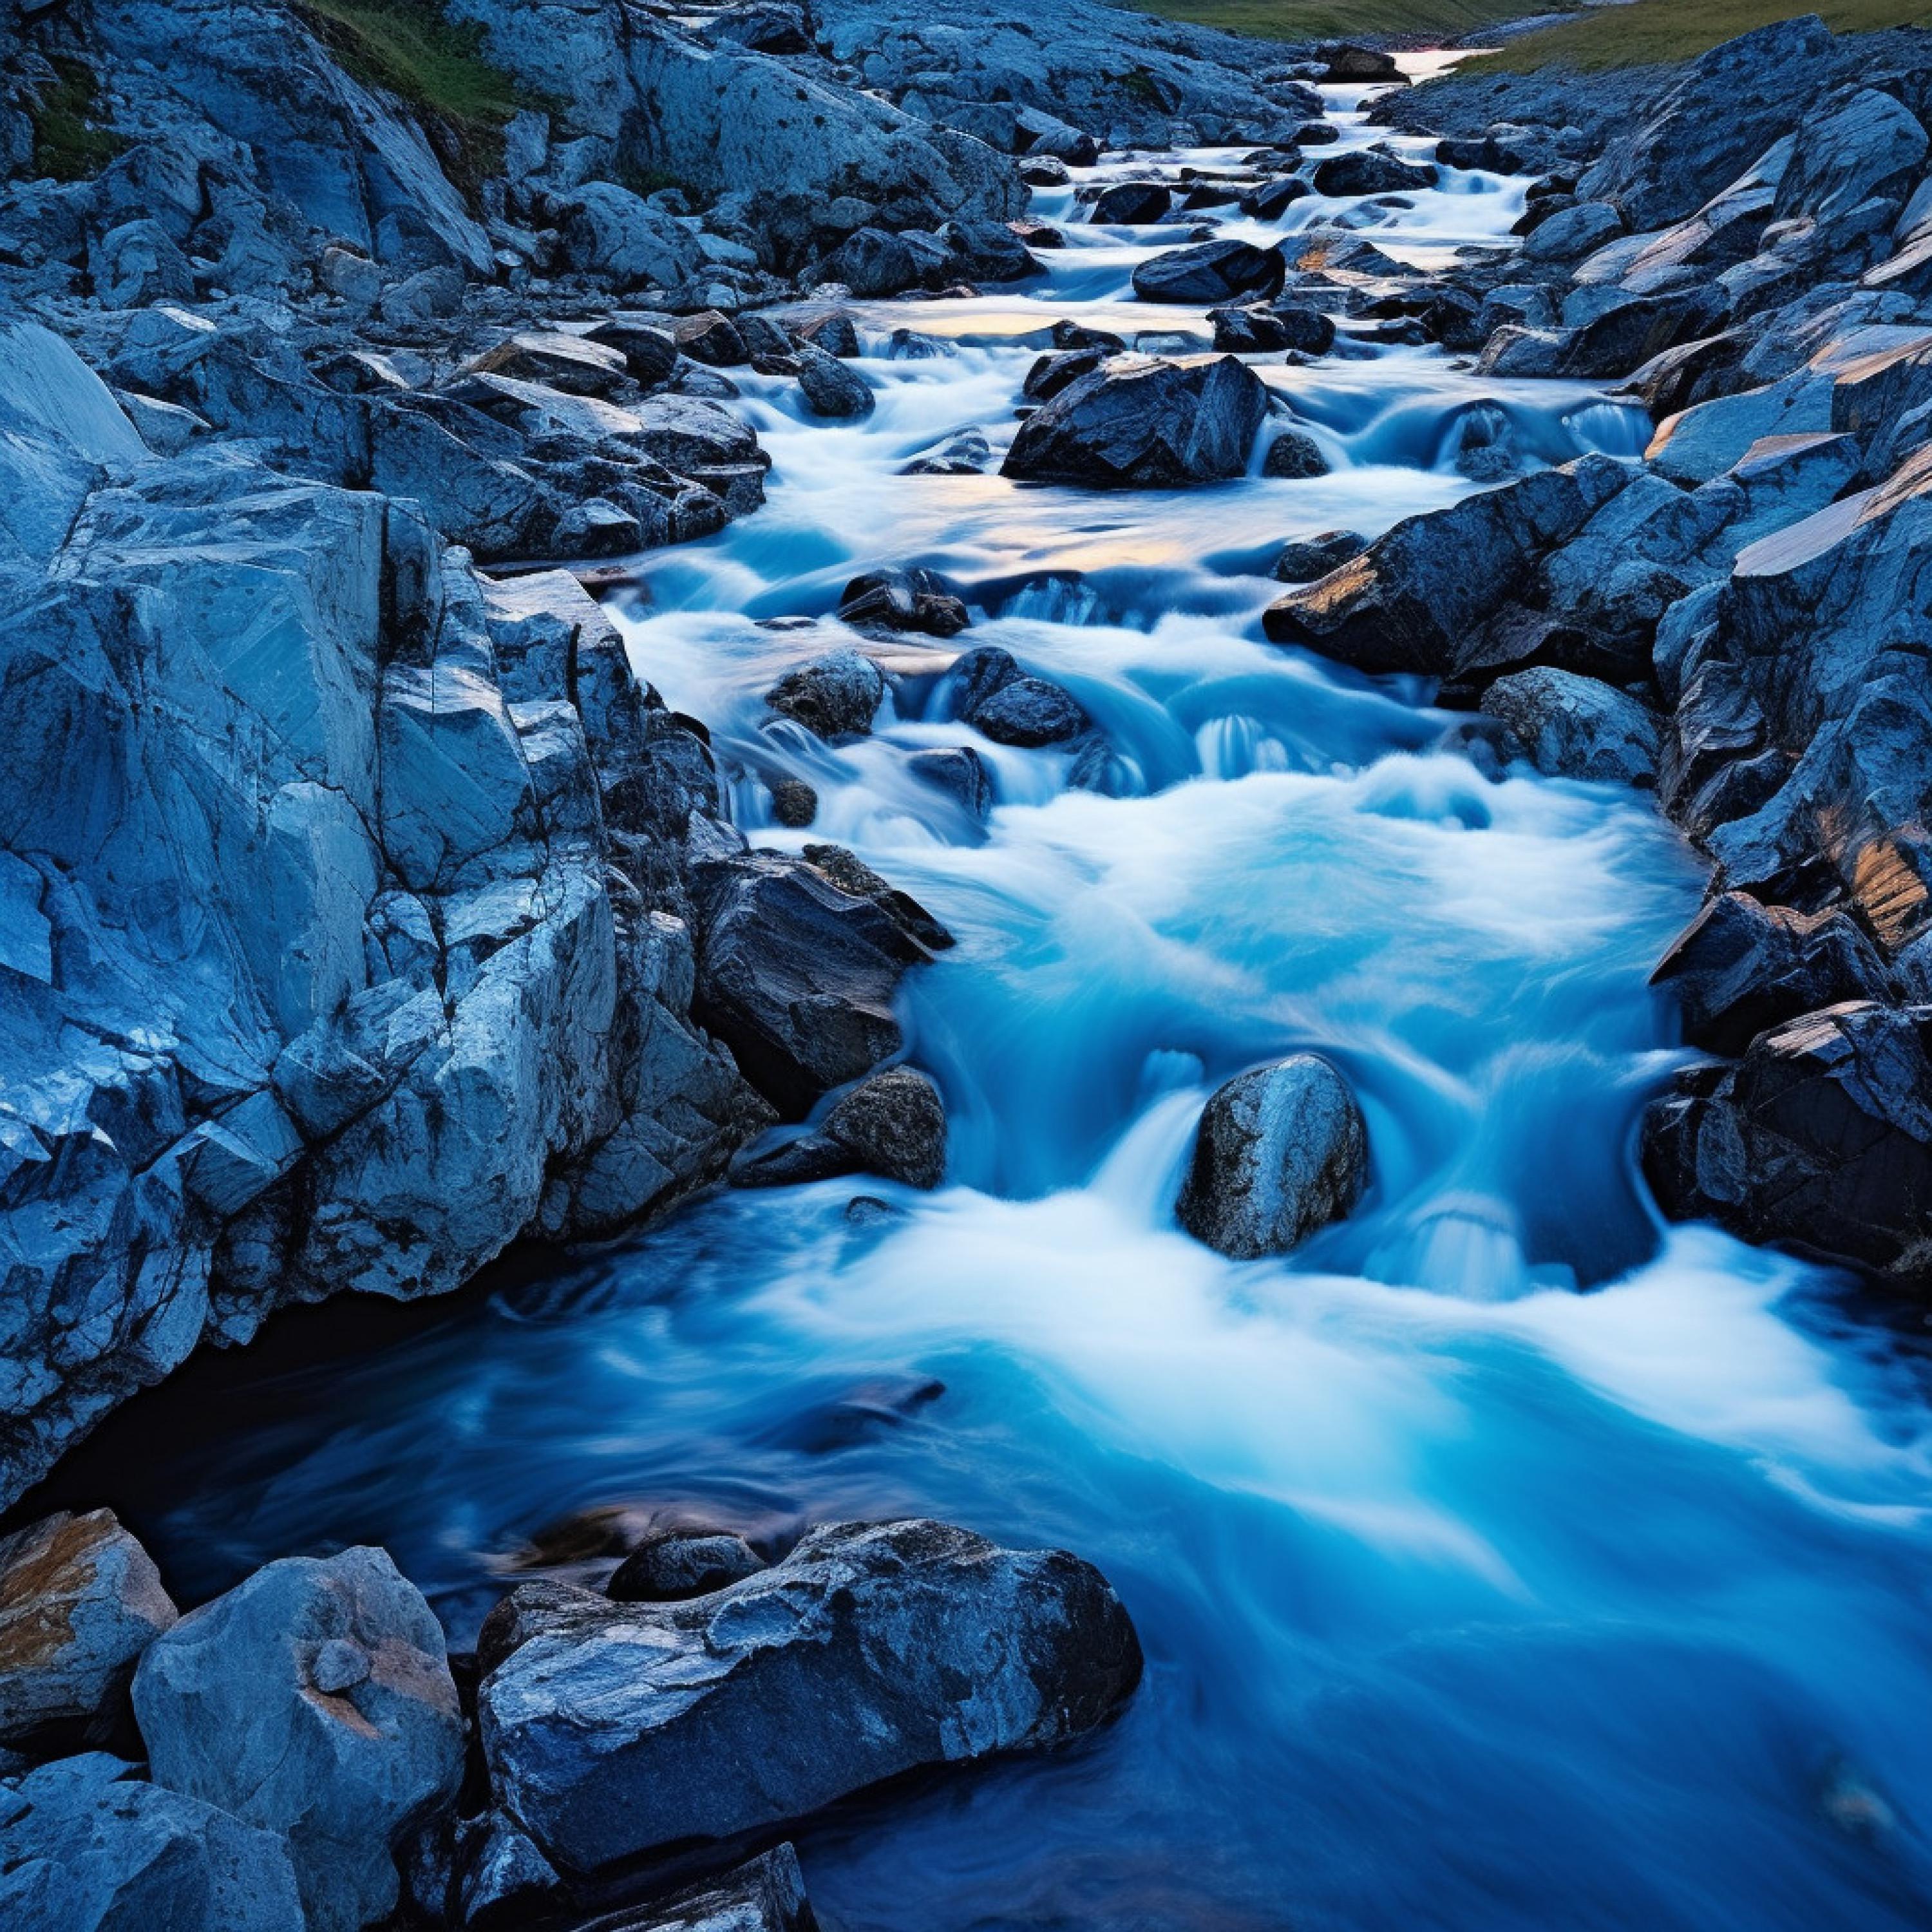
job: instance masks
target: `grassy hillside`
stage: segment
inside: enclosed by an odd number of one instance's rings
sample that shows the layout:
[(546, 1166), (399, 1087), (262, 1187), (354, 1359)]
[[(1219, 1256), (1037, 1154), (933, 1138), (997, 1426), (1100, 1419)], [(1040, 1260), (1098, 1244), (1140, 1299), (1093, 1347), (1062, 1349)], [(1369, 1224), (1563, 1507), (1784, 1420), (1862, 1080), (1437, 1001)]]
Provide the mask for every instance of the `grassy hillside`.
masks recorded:
[(1685, 61), (1737, 36), (1772, 22), (1815, 12), (1838, 32), (1863, 32), (1910, 25), (1932, 26), (1932, 0), (1814, 0), (1809, 5), (1787, 0), (1702, 0), (1688, 8), (1678, 0), (1633, 0), (1633, 4), (1594, 8), (1578, 18), (1524, 35), (1470, 68), (1522, 71), (1556, 63), (1586, 70)]
[(1560, 10), (1569, 0), (1130, 0), (1139, 10), (1170, 19), (1274, 39), (1298, 41), (1348, 37), (1396, 37), (1416, 44), (1454, 41), (1495, 22)]

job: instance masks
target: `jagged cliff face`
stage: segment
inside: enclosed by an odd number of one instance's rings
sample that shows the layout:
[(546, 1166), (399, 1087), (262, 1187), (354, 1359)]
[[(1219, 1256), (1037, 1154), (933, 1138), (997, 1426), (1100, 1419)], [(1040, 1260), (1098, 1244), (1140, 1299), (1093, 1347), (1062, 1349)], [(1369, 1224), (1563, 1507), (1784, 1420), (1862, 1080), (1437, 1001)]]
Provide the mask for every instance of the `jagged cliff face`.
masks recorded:
[(520, 1233), (566, 1239), (617, 1228), (709, 1178), (768, 1110), (688, 1016), (694, 965), (681, 857), (689, 822), (715, 802), (707, 753), (632, 676), (614, 632), (562, 572), (486, 586), (407, 503), (286, 477), (226, 448), (164, 462), (149, 457), (98, 380), (50, 334), (18, 324), (4, 338), (10, 602), (18, 608), (0, 638), (0, 734), (15, 762), (0, 816), (8, 956), (3, 988), (8, 1412), (0, 1487), (14, 1495), (106, 1406), (177, 1364), (203, 1336), (244, 1340), (274, 1306), (352, 1288), (404, 1298), (451, 1289)]

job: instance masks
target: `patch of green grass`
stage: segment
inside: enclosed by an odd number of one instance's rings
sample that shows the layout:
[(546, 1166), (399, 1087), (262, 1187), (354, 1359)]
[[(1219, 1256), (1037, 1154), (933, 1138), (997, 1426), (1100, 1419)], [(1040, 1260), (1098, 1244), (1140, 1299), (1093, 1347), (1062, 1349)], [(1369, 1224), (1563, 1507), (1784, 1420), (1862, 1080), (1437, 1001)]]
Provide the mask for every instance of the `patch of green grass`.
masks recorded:
[(92, 178), (121, 152), (126, 144), (121, 136), (95, 120), (98, 86), (93, 72), (82, 62), (58, 56), (51, 62), (58, 78), (53, 86), (40, 89), (37, 104), (30, 100), (28, 112), (34, 134), (34, 168), (36, 176), (69, 182)]
[(1574, 0), (1129, 0), (1137, 10), (1184, 22), (1280, 40), (1306, 41), (1331, 39), (1396, 40), (1414, 46), (1451, 43), (1496, 22), (1566, 8)]
[(1858, 32), (1906, 26), (1932, 26), (1932, 0), (1702, 0), (1688, 8), (1678, 0), (1630, 0), (1630, 4), (1594, 8), (1582, 16), (1528, 34), (1505, 44), (1496, 53), (1467, 64), (1460, 72), (1529, 71), (1552, 64), (1586, 70), (1688, 61), (1729, 40), (1774, 22), (1816, 12), (1837, 32)]
[(344, 66), (358, 79), (395, 94), (422, 118), (443, 161), (472, 182), (500, 164), (502, 129), (518, 110), (542, 104), (486, 57), (481, 26), (449, 20), (436, 0), (300, 0), (300, 10)]

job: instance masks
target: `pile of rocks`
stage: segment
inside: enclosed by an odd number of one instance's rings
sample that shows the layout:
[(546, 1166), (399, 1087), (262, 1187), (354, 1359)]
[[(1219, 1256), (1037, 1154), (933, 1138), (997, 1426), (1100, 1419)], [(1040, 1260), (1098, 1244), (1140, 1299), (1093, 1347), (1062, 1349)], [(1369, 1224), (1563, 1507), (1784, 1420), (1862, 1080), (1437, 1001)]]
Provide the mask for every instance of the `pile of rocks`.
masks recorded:
[(668, 1892), (651, 1862), (710, 1845), (724, 1864), (835, 1801), (905, 1772), (1064, 1744), (1106, 1723), (1132, 1693), (1142, 1669), (1133, 1625), (1100, 1573), (1062, 1551), (1017, 1552), (930, 1520), (828, 1526), (809, 1532), (775, 1563), (729, 1532), (687, 1528), (650, 1538), (614, 1572), (607, 1594), (548, 1581), (519, 1586), (485, 1619), (475, 1656), (452, 1658), (430, 1605), (377, 1548), (272, 1562), (212, 1601), (180, 1616), (140, 1543), (104, 1511), (46, 1519), (0, 1543), (0, 1917), (77, 1932), (142, 1922), (209, 1932), (344, 1932), (398, 1923), (478, 1929), (524, 1924), (807, 1932), (814, 1922), (789, 1844)]

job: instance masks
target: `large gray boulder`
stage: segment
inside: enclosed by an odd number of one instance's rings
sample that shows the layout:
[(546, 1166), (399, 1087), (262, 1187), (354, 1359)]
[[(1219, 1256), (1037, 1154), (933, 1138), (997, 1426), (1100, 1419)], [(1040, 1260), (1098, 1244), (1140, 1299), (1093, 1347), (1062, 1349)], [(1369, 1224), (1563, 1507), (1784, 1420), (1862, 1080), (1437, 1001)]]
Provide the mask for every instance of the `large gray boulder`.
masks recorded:
[(148, 1650), (136, 1673), (133, 1697), (154, 1780), (287, 1838), (310, 1932), (350, 1932), (386, 1918), (397, 1905), (399, 1880), (394, 1854), (414, 1825), (454, 1797), (462, 1772), (464, 1730), (440, 1627), (423, 1598), (380, 1550), (357, 1546), (328, 1559), (290, 1558), (270, 1564), (224, 1596), (189, 1614)]
[(1660, 740), (1660, 724), (1654, 713), (1631, 697), (1598, 680), (1553, 667), (1538, 666), (1498, 679), (1484, 695), (1484, 710), (1508, 726), (1538, 769), (1550, 776), (1648, 788), (1655, 782)]
[(1352, 1209), (1366, 1183), (1368, 1157), (1366, 1130), (1354, 1097), (1341, 1074), (1325, 1058), (1304, 1053), (1245, 1072), (1216, 1090), (1203, 1112), (1189, 1170), (1175, 1210), (1183, 1227), (1209, 1246), (1238, 1260), (1284, 1253)]
[(1679, 1075), (1674, 1092), (1653, 1106), (1645, 1121), (1643, 1166), (1661, 1205), (1676, 1218), (1713, 1219), (1749, 1240), (1781, 1243), (1853, 1262), (1900, 1288), (1922, 1295), (1932, 1278), (1932, 1007), (1893, 1007), (1863, 1002), (1835, 1006), (1796, 1018), (1758, 1036), (1736, 1064), (1704, 1063)]
[(1124, 1608), (1099, 1572), (1066, 1552), (1009, 1551), (956, 1527), (917, 1520), (812, 1530), (782, 1563), (724, 1590), (686, 1603), (616, 1605), (587, 1594), (538, 1610), (518, 1646), (488, 1673), (478, 1693), (478, 1723), (495, 1796), (562, 1870), (581, 1874), (685, 1840), (724, 1838), (805, 1816), (840, 1797), (908, 1770), (1062, 1743), (1104, 1722), (1131, 1692), (1140, 1675), (1141, 1651)]
[(1171, 361), (1132, 356), (1115, 358), (1078, 378), (1042, 405), (1023, 423), (1002, 465), (1002, 474), (1023, 480), (1074, 484), (1090, 488), (1170, 488), (1234, 478), (1244, 473), (1268, 406), (1265, 388), (1251, 369), (1232, 356)]
[(302, 1932), (307, 1922), (286, 1840), (196, 1798), (140, 1778), (135, 1766), (103, 1753), (92, 1753), (53, 1762), (16, 1779), (0, 1779), (0, 1921), (21, 1932)]
[(1888, 94), (1866, 88), (1834, 111), (1800, 122), (1791, 158), (1778, 184), (1774, 212), (1778, 220), (1805, 217), (1820, 222), (1836, 221), (1873, 196), (1903, 200), (1924, 165), (1929, 142), (1926, 130), (1906, 107)]
[(127, 1712), (127, 1691), (141, 1653), (178, 1617), (151, 1557), (108, 1509), (77, 1516), (60, 1511), (0, 1539), (0, 1746), (36, 1753), (110, 1742)]

